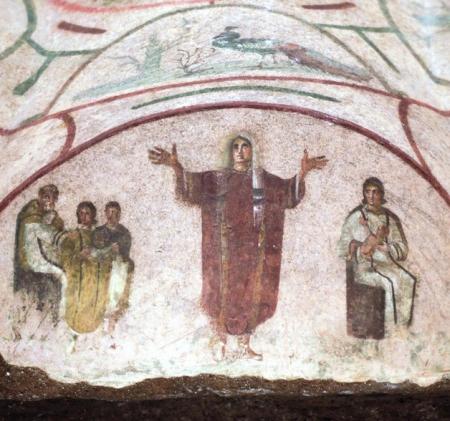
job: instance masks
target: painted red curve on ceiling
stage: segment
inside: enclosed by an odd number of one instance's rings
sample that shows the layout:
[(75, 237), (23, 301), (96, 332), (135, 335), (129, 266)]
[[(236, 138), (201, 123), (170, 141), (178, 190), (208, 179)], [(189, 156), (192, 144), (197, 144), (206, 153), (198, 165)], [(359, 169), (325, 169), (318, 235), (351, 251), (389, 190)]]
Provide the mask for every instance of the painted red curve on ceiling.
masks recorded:
[(375, 88), (369, 86), (352, 83), (338, 81), (330, 79), (308, 78), (296, 76), (272, 76), (256, 75), (250, 76), (236, 75), (183, 82), (171, 83), (169, 84), (146, 88), (130, 92), (110, 96), (65, 109), (51, 114), (47, 114), (37, 119), (18, 127), (11, 129), (0, 128), (0, 136), (4, 136), (14, 134), (26, 128), (37, 125), (52, 118), (57, 118), (62, 115), (83, 109), (112, 102), (118, 100), (148, 93), (171, 89), (205, 84), (238, 81), (295, 81), (342, 87), (346, 87), (390, 98), (404, 101), (411, 105), (415, 105), (429, 109), (443, 116), (450, 117), (450, 110), (441, 110), (426, 102), (411, 98), (404, 97)]
[(58, 23), (57, 28), (65, 31), (83, 34), (90, 34), (95, 35), (102, 34), (106, 32), (106, 29), (95, 27), (90, 27), (77, 24), (69, 22), (63, 20)]
[(302, 5), (302, 8), (312, 10), (340, 10), (352, 8), (354, 8), (357, 6), (352, 2), (341, 2), (339, 3), (317, 4), (312, 4)]
[[(425, 169), (406, 153), (386, 139), (373, 131), (350, 121), (308, 108), (289, 105), (246, 101), (230, 101), (220, 103), (192, 105), (152, 114), (134, 119), (105, 131), (74, 148), (67, 150), (63, 153), (33, 174), (8, 194), (0, 203), (0, 214), (20, 194), (41, 178), (86, 150), (112, 137), (117, 134), (137, 126), (173, 117), (186, 115), (194, 113), (214, 110), (242, 108), (258, 109), (272, 111), (289, 112), (308, 116), (335, 124), (360, 134), (384, 147), (408, 165), (420, 176), (429, 182), (434, 189), (450, 208), (450, 195), (434, 176)], [(72, 120), (67, 117), (64, 121), (68, 129), (68, 136), (74, 135), (75, 131)]]
[(214, 0), (167, 0), (158, 2), (138, 4), (133, 4), (121, 6), (85, 6), (74, 1), (64, 0), (50, 0), (50, 3), (55, 6), (69, 12), (93, 14), (104, 13), (117, 13), (135, 11), (143, 10), (167, 6), (179, 6), (195, 4), (214, 4)]
[(424, 169), (430, 173), (432, 172), (428, 165), (420, 150), (420, 149), (415, 140), (409, 121), (408, 113), (410, 104), (407, 100), (403, 99), (398, 103), (398, 111), (399, 119), (404, 131), (406, 137), (418, 160)]

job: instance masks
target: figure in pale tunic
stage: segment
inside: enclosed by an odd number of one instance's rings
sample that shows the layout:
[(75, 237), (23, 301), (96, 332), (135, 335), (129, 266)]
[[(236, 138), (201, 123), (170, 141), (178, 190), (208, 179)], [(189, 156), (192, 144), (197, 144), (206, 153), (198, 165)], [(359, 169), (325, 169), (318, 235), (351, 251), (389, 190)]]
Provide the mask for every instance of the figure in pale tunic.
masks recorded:
[(20, 325), (26, 321), (28, 312), (30, 306), (35, 306), (37, 310), (42, 312), (44, 319), (49, 313), (54, 324), (59, 321), (59, 309), (61, 297), (61, 290), (65, 281), (64, 274), (60, 266), (59, 257), (55, 245), (63, 231), (64, 223), (55, 210), (55, 205), (59, 195), (57, 187), (53, 185), (46, 185), (39, 189), (38, 198), (30, 201), (22, 209), (17, 217), (14, 268), (14, 294), (21, 295), (22, 309), (16, 314), (13, 328), (16, 338), (20, 337), (19, 331)]
[[(384, 292), (384, 312), (379, 319), (384, 318), (384, 322), (381, 328), (388, 331), (392, 331), (392, 326), (409, 326), (412, 322), (416, 278), (404, 265), (408, 252), (408, 244), (398, 217), (388, 209), (382, 206), (384, 202), (384, 187), (381, 181), (373, 176), (365, 181), (363, 188), (364, 203), (349, 214), (343, 226), (338, 246), (339, 255), (347, 260), (350, 268), (346, 276), (353, 276), (357, 284), (378, 288)], [(382, 320), (374, 320), (370, 321), (366, 319), (367, 324), (379, 324)], [(368, 331), (379, 330), (373, 326), (367, 326)], [(384, 333), (371, 336), (380, 340)], [(371, 310), (367, 309), (359, 309), (363, 312)], [(357, 300), (356, 296), (349, 299)], [(367, 302), (363, 305), (371, 306)], [(365, 337), (363, 332), (360, 337)], [(358, 331), (358, 325), (354, 329)]]
[(129, 305), (129, 298), (132, 278), (134, 271), (134, 261), (130, 258), (131, 240), (131, 235), (128, 229), (120, 223), (121, 209), (119, 202), (111, 201), (105, 205), (105, 215), (107, 222), (94, 230), (94, 246), (98, 249), (104, 252), (110, 249), (112, 257), (112, 265), (109, 286), (109, 295), (106, 313), (108, 320), (108, 331), (112, 331), (117, 321), (123, 316)]

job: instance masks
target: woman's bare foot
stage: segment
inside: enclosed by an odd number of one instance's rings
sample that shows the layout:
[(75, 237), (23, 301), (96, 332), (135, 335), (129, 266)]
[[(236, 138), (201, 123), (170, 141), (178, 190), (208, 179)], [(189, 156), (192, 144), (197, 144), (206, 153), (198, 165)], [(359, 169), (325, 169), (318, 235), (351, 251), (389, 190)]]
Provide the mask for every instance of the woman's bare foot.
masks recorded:
[(257, 353), (248, 346), (246, 347), (245, 347), (243, 351), (244, 351), (243, 358), (246, 359), (253, 359), (258, 361), (262, 361), (263, 359), (263, 355), (258, 353)]
[(241, 358), (248, 359), (253, 359), (259, 361), (263, 360), (263, 355), (261, 354), (256, 353), (250, 346), (250, 335), (246, 334), (238, 338), (238, 342), (240, 350)]

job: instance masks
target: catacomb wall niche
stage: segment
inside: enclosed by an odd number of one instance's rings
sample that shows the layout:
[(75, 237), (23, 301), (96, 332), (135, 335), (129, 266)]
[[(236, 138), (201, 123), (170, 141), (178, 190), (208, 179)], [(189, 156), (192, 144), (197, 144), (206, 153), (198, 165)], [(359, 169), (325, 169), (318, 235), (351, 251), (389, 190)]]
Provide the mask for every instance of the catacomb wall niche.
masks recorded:
[[(272, 390), (309, 387), (335, 391), (362, 387), (385, 391), (388, 383), (404, 388), (445, 387), (449, 364), (448, 296), (450, 203), (448, 180), (449, 80), (444, 67), (447, 37), (444, 5), (427, 8), (417, 2), (344, 2), (340, 3), (183, 1), (163, 3), (114, 1), (40, 1), (7, 2), (3, 19), (14, 22), (1, 36), (2, 105), (0, 109), (0, 134), (2, 138), (0, 201), (1, 354), (5, 361), (5, 390), (20, 390), (24, 366), (32, 379), (43, 375), (56, 397), (73, 382), (110, 388), (137, 387), (146, 397), (180, 395), (180, 380), (241, 393), (240, 378), (250, 378), (255, 392), (262, 383)], [(74, 397), (95, 389), (73, 385)], [(100, 389), (107, 395), (115, 389)]]

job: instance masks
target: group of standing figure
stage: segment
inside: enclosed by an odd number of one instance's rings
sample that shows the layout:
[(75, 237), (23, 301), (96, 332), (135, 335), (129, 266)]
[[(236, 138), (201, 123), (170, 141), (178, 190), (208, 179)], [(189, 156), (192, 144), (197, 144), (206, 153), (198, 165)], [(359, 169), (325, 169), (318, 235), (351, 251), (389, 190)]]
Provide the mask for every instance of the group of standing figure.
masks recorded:
[(20, 329), (33, 306), (42, 313), (42, 319), (51, 318), (54, 326), (63, 318), (74, 335), (95, 331), (104, 321), (108, 322), (107, 330), (111, 332), (115, 324), (127, 308), (134, 265), (130, 257), (131, 237), (130, 233), (120, 222), (121, 208), (118, 202), (112, 201), (105, 205), (105, 225), (96, 226), (97, 209), (91, 201), (84, 201), (78, 204), (76, 211), (78, 226), (73, 229), (65, 230), (63, 221), (55, 209), (59, 194), (56, 185), (47, 185), (40, 188), (37, 199), (32, 200), (23, 207), (17, 218), (14, 275), (14, 291), (23, 304), (19, 307), (14, 319), (13, 328), (16, 340), (21, 338)]

